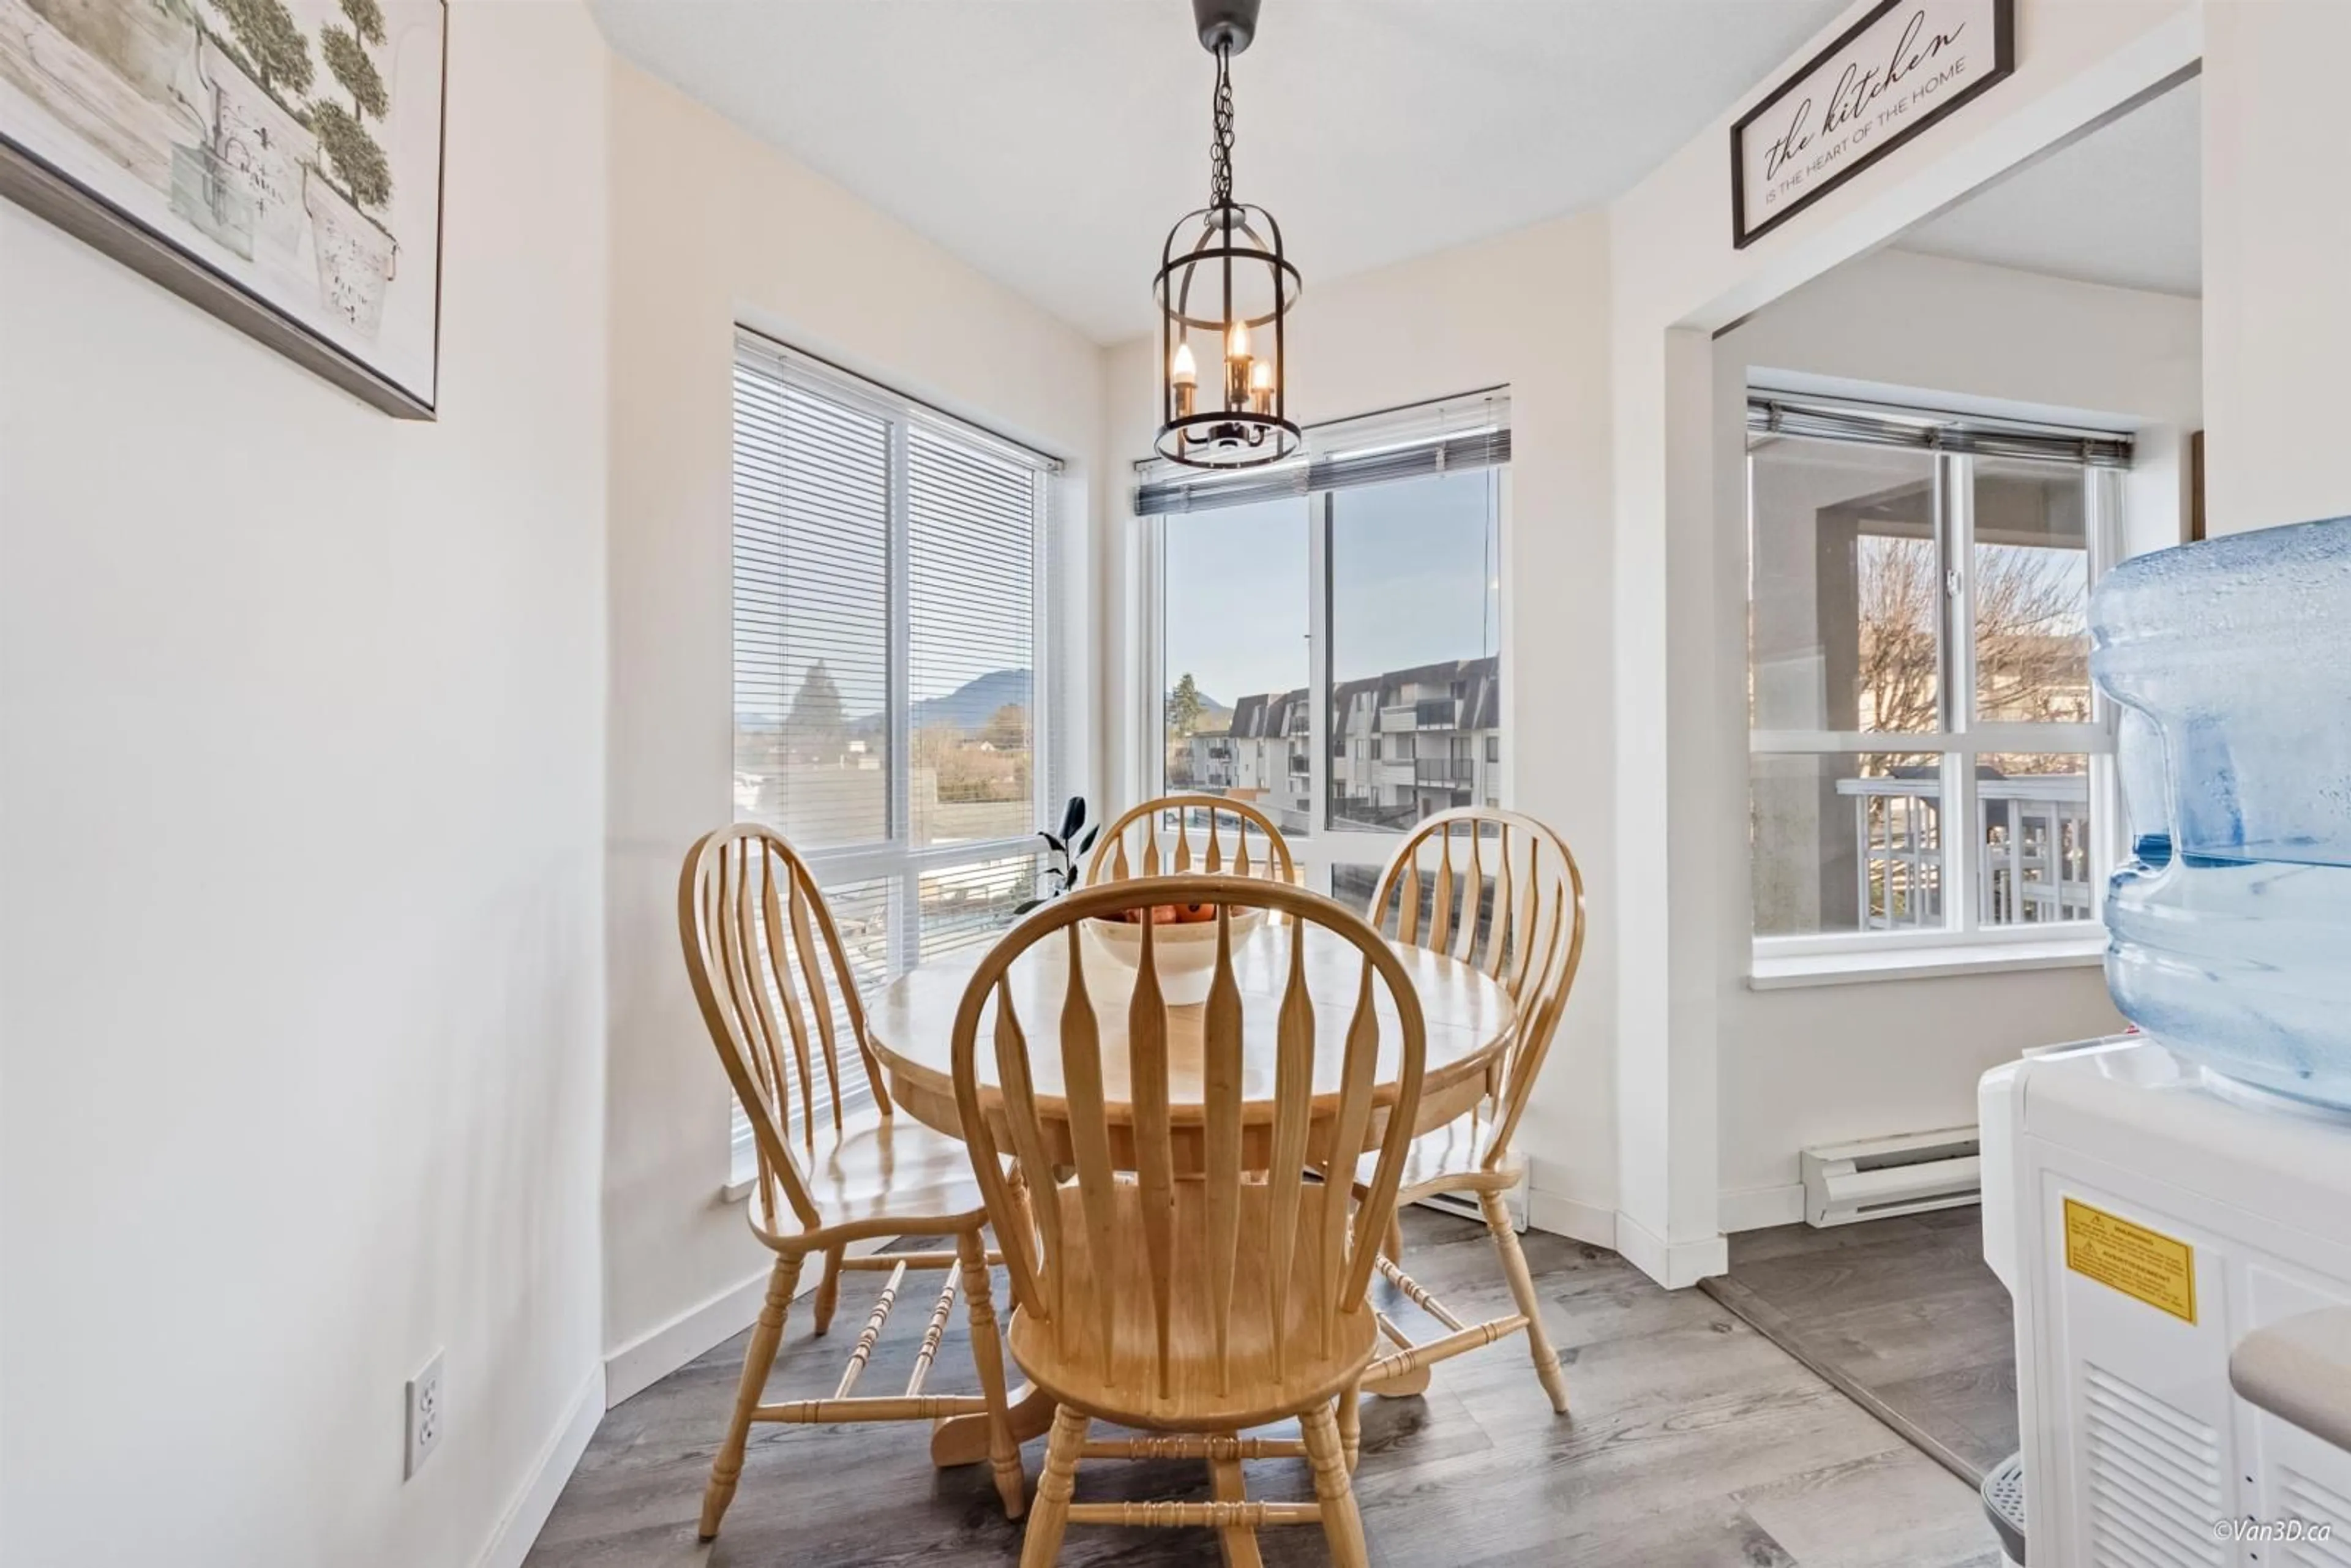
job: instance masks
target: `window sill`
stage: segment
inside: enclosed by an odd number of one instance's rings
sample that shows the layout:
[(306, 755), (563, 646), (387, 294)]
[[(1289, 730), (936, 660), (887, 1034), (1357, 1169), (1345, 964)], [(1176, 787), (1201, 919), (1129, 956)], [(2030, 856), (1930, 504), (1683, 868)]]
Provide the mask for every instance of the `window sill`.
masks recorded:
[(1919, 946), (1752, 959), (1747, 985), (1753, 991), (2095, 966), (2102, 962), (2107, 941), (2102, 933), (2042, 943), (2009, 943)]

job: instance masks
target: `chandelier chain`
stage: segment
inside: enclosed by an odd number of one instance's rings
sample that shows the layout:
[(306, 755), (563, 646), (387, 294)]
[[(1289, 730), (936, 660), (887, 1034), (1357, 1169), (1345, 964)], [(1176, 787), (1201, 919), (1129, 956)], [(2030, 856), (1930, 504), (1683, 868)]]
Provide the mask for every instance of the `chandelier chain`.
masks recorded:
[(1217, 72), (1214, 108), (1215, 136), (1212, 144), (1212, 183), (1210, 207), (1212, 211), (1230, 205), (1232, 191), (1231, 152), (1234, 141), (1234, 110), (1228, 73), (1230, 45), (1220, 44), (1217, 50)]

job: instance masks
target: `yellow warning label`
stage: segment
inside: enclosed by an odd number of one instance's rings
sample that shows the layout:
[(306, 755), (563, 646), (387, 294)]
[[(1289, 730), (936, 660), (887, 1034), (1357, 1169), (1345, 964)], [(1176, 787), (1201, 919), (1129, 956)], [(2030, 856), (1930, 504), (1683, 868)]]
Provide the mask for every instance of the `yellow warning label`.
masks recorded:
[(2192, 1324), (2197, 1323), (2193, 1249), (2189, 1245), (2069, 1197), (2064, 1203), (2066, 1265), (2071, 1270)]

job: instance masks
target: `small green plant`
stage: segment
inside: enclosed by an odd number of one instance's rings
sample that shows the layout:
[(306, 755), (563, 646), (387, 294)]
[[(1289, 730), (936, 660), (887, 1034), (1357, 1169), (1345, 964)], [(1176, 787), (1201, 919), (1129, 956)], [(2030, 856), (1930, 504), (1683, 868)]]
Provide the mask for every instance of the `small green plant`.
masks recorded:
[(308, 42), (282, 0), (214, 0), (228, 25), (235, 42), (213, 35), (214, 42), (274, 99), (301, 118), (286, 99), (308, 93), (315, 75)]
[(1015, 915), (1025, 915), (1067, 892), (1075, 884), (1078, 860), (1093, 845), (1101, 824), (1087, 825), (1088, 804), (1082, 796), (1071, 796), (1065, 806), (1058, 832), (1040, 829), (1037, 834), (1048, 846), (1048, 863), (1043, 873), (1048, 880), (1049, 891), (1015, 907)]
[[(340, 0), (349, 28), (332, 23), (323, 27), (319, 44), (329, 71), (350, 97), (350, 108), (330, 99), (314, 100), (310, 110), (311, 127), (348, 199), (360, 208), (382, 208), (391, 199), (392, 184), (386, 154), (366, 128), (370, 117), (380, 122), (390, 113), (388, 89), (366, 46), (384, 44), (387, 35), (378, 0)], [(238, 0), (242, 3), (277, 5), (278, 0)]]

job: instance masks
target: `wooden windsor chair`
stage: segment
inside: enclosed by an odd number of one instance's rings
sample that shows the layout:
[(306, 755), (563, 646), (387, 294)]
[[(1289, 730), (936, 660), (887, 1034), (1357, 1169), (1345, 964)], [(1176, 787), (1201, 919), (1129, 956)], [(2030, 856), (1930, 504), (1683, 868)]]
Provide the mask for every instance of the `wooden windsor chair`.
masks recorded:
[[(1379, 1343), (1366, 1294), (1379, 1236), (1394, 1209), (1420, 1100), (1426, 1040), (1420, 1003), (1397, 956), (1365, 923), (1334, 903), (1286, 883), (1225, 873), (1103, 883), (1049, 904), (1015, 927), (982, 962), (963, 995), (952, 1033), (954, 1085), (977, 1178), (997, 1219), (1016, 1304), (1008, 1336), (1015, 1361), (1060, 1406), (1023, 1546), (1022, 1568), (1051, 1564), (1070, 1522), (1216, 1527), (1231, 1563), (1256, 1563), (1259, 1526), (1319, 1523), (1341, 1568), (1363, 1568), (1368, 1553), (1332, 1404), (1356, 1381)], [(1102, 1040), (1080, 930), (1087, 919), (1170, 900), (1218, 906), (1215, 965), (1197, 1023), (1172, 1030), (1147, 924), (1129, 994), (1103, 999), (1128, 1009), (1126, 1061), (1110, 1066), (1132, 1109), (1133, 1174), (1113, 1168)], [(1234, 977), (1233, 909), (1255, 905), (1289, 918), (1261, 939), (1287, 943), (1271, 1098), (1244, 1102), (1242, 999)], [(1006, 973), (1031, 946), (1065, 942), (1068, 980), (1058, 1045), (1061, 1095), (1049, 1103), (1033, 1091), (1029, 1051)], [(1079, 1462), (1102, 1458), (1199, 1458), (1208, 1463), (1214, 1501), (1076, 1504), (1071, 1500)], [(1346, 942), (1363, 955), (1351, 1010), (1318, 1022), (1302, 956), (1308, 940)], [(1258, 1501), (1247, 1497), (1242, 1459), (1305, 1457), (1315, 1480), (1313, 1502)], [(1198, 1103), (1169, 1103), (1171, 1037), (1200, 1051)], [(977, 1065), (984, 1017), (990, 1009), (996, 1087), (983, 1092)], [(1089, 1442), (1093, 1419), (1176, 1435)], [(1242, 1430), (1295, 1416), (1300, 1439), (1242, 1438)], [(1375, 1130), (1381, 1141), (1351, 1214), (1351, 1178)], [(999, 1164), (1007, 1153), (1026, 1174), (1034, 1216)], [(1394, 1036), (1389, 1069), (1381, 1068), (1383, 1024)]]
[[(1384, 1315), (1380, 1327), (1396, 1348), (1372, 1364), (1363, 1382), (1391, 1395), (1419, 1392), (1431, 1364), (1523, 1331), (1537, 1375), (1557, 1413), (1569, 1409), (1565, 1376), (1541, 1316), (1541, 1303), (1502, 1197), (1520, 1180), (1523, 1166), (1511, 1145), (1552, 1041), (1582, 955), (1585, 931), (1583, 887), (1575, 859), (1560, 835), (1535, 819), (1496, 810), (1471, 808), (1441, 812), (1420, 822), (1391, 857), (1369, 906), (1370, 923), (1396, 938), (1476, 966), (1506, 987), (1517, 1007), (1517, 1024), (1482, 1103), (1466, 1115), (1414, 1140), (1405, 1163), (1400, 1204), (1443, 1193), (1475, 1193), (1510, 1290), (1516, 1313), (1468, 1325), (1402, 1270), (1402, 1231), (1391, 1214), (1378, 1271), (1447, 1332), (1440, 1339), (1416, 1344)], [(1358, 1447), (1355, 1395), (1349, 1394), (1339, 1409), (1343, 1438), (1351, 1466)], [(1367, 1166), (1357, 1179), (1366, 1187), (1374, 1174)], [(1433, 845), (1435, 867), (1423, 874)]]
[[(986, 1207), (962, 1144), (895, 1114), (868, 1042), (864, 1012), (831, 913), (805, 862), (780, 834), (757, 824), (739, 824), (707, 834), (684, 857), (678, 912), (687, 969), (716, 1048), (754, 1132), (759, 1167), (748, 1213), (753, 1234), (776, 1254), (764, 1306), (754, 1329), (728, 1429), (714, 1462), (700, 1519), (700, 1538), (713, 1539), (737, 1487), (751, 1423), (829, 1424), (986, 1415), (995, 1482), (1008, 1518), (1023, 1512), (1025, 1480), (1008, 1417), (1001, 1346), (991, 1298)], [(816, 1333), (827, 1332), (843, 1271), (887, 1271), (888, 1278), (831, 1397), (762, 1403), (806, 1259), (821, 1254), (825, 1269), (813, 1306)], [(946, 1271), (904, 1394), (867, 1397), (854, 1392), (909, 1270)], [(965, 1294), (980, 1396), (932, 1396), (924, 1390), (960, 1288)], [(850, 1243), (876, 1238), (952, 1236), (955, 1250), (846, 1257)], [(844, 1114), (843, 1073), (861, 1071), (873, 1103)], [(843, 1064), (835, 1029), (834, 995), (856, 1061)]]
[[(1271, 820), (1249, 802), (1202, 793), (1176, 793), (1146, 800), (1119, 816), (1101, 837), (1088, 863), (1088, 885), (1137, 875), (1149, 876), (1193, 872), (1268, 876), (1286, 883), (1295, 881), (1293, 858), (1284, 838)], [(1130, 855), (1129, 838), (1136, 840)], [(1201, 840), (1196, 854), (1194, 838)], [(1172, 812), (1173, 827), (1165, 819)]]

